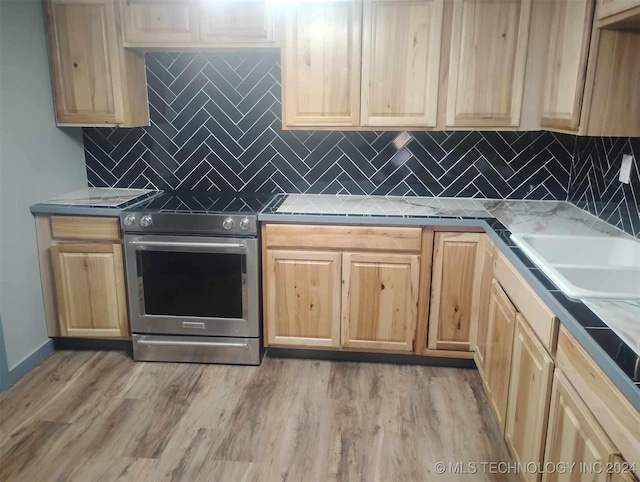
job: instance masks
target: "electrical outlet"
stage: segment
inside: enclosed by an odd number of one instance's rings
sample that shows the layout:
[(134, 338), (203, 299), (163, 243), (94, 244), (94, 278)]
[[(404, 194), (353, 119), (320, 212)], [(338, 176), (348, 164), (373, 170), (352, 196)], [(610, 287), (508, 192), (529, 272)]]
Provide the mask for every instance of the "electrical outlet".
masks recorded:
[(624, 154), (623, 157), (619, 177), (619, 181), (626, 184), (629, 184), (631, 171), (634, 160), (633, 156), (628, 154)]

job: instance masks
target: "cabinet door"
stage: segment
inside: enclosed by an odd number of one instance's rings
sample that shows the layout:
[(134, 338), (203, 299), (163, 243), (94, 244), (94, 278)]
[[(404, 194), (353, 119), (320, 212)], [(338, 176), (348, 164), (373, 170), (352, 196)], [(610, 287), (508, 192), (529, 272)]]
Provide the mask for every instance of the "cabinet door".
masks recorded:
[(481, 376), (485, 381), (485, 369), (487, 334), (488, 328), (489, 308), (494, 270), (494, 261), (495, 247), (493, 243), (489, 240), (488, 236), (484, 236), (482, 247), (482, 261), (479, 309), (476, 340), (474, 351), (474, 358)]
[(121, 244), (93, 243), (79, 244), (74, 243), (53, 245), (51, 251), (61, 336), (69, 337), (114, 338), (127, 338), (129, 334), (127, 314), (122, 249)]
[(412, 351), (416, 327), (420, 255), (405, 255), (381, 253), (343, 253), (342, 334), (341, 341), (342, 347), (377, 350)]
[(436, 122), (443, 9), (443, 0), (365, 0), (363, 16), (362, 71), (362, 107), (361, 124), (369, 126), (435, 126)]
[(572, 130), (578, 130), (579, 126), (584, 92), (590, 41), (591, 37), (594, 0), (557, 0), (551, 3), (551, 31), (550, 35), (543, 95), (542, 126)]
[(482, 256), (481, 241), (485, 235), (478, 233), (450, 233), (440, 232), (435, 234), (430, 317), (429, 321), (428, 348), (463, 351), (471, 351), (475, 342), (479, 312), (482, 269)]
[(282, 94), (284, 126), (359, 126), (360, 100), (360, 38), (361, 0), (335, 0), (323, 2), (299, 2), (285, 6), (285, 38), (282, 47), (282, 67), (283, 83)]
[[(539, 464), (543, 462), (545, 440), (554, 363), (523, 317), (517, 314), (513, 346), (505, 431), (505, 439), (516, 461), (524, 464), (532, 462)], [(531, 472), (523, 473), (524, 481), (535, 482), (539, 481), (539, 474)]]
[(128, 43), (169, 45), (174, 44), (186, 44), (198, 42), (197, 0), (125, 0), (123, 8), (123, 17), (125, 29), (125, 41)]
[(119, 80), (120, 70), (114, 5), (111, 0), (49, 0), (47, 4), (49, 47), (57, 120), (59, 124), (116, 124), (122, 121), (123, 109), (121, 87)]
[(205, 0), (200, 0), (199, 13), (199, 25), (200, 39), (201, 43), (220, 44), (273, 44), (275, 40), (275, 29), (273, 16), (266, 0), (241, 1), (233, 0), (221, 0), (217, 1)]
[(265, 281), (265, 307), (266, 345), (291, 345), (307, 347), (340, 347), (340, 307), (341, 293), (340, 278), (341, 270), (341, 253), (331, 252), (270, 250), (266, 252), (264, 273)]
[(516, 310), (498, 283), (494, 279), (490, 298), (486, 355), (485, 366), (485, 378), (484, 387), (495, 415), (498, 426), (502, 432), (504, 432), (509, 386), (509, 382), (511, 367), (511, 359)]
[(531, 8), (531, 0), (461, 0), (454, 3), (446, 116), (446, 125), (454, 127), (485, 127), (518, 126), (520, 121)]
[[(575, 462), (579, 468), (583, 463), (585, 467), (592, 467), (598, 462), (604, 468), (609, 459), (610, 455), (616, 452), (615, 448), (591, 413), (560, 370), (556, 369), (554, 374), (544, 460), (545, 464), (557, 464), (561, 462)], [(569, 481), (605, 481), (607, 476), (604, 469), (601, 474), (596, 474), (588, 470), (574, 470), (572, 474), (549, 473), (543, 473), (542, 482)]]

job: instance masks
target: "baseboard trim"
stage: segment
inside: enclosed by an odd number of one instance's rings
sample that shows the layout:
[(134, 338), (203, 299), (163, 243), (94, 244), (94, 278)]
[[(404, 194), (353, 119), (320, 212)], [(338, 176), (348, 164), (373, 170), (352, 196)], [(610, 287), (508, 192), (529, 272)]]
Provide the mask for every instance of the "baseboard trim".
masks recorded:
[(56, 350), (92, 350), (125, 351), (132, 355), (133, 351), (132, 340), (102, 339), (80, 338), (68, 338), (58, 337), (53, 339), (53, 342)]
[(0, 380), (0, 392), (2, 392), (9, 388), (54, 352), (54, 346), (53, 341), (49, 338), (45, 343), (35, 350), (12, 368), (3, 373)]
[(342, 361), (349, 361), (379, 363), (408, 364), (414, 365), (437, 366), (464, 368), (476, 368), (474, 359), (450, 358), (417, 355), (411, 354), (377, 353), (321, 350), (274, 348), (268, 347), (265, 356), (273, 358), (295, 358), (321, 360)]

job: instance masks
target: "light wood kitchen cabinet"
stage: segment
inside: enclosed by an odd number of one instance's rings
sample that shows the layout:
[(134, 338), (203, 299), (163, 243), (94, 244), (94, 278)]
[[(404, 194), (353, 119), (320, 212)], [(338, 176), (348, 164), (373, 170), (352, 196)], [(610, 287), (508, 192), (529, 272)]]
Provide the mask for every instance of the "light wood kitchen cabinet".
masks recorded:
[[(616, 450), (614, 446), (562, 372), (556, 369), (554, 373), (544, 462), (555, 464), (562, 462), (575, 462), (579, 468), (581, 463), (590, 464), (601, 463), (604, 469), (610, 457)], [(543, 473), (542, 482), (551, 482), (563, 480), (582, 481), (606, 480), (606, 474), (595, 474), (589, 471), (583, 471), (575, 470), (573, 474)]]
[(361, 0), (334, 0), (325, 2), (302, 2), (284, 5), (285, 29), (282, 48), (283, 114), (283, 126), (358, 126), (360, 121), (361, 18)]
[(47, 16), (48, 44), (57, 124), (61, 126), (141, 126), (149, 123), (144, 62), (142, 54), (123, 50), (120, 32), (118, 4), (110, 0), (47, 0), (45, 4)]
[(178, 48), (191, 49), (213, 47), (264, 47), (275, 46), (275, 25), (272, 9), (266, 0), (248, 0), (244, 1), (224, 0), (123, 0), (123, 20), (125, 28), (125, 41), (127, 47)]
[[(327, 225), (264, 224), (262, 229), (263, 261), (265, 345), (277, 347), (320, 348), (342, 350), (410, 352), (415, 350), (421, 269), (421, 256), (426, 255), (431, 259), (431, 244), (423, 246), (422, 229), (417, 227), (403, 227)], [(432, 241), (432, 232), (427, 232), (427, 239)]]
[(490, 297), (486, 356), (485, 365), (485, 374), (484, 386), (488, 399), (496, 417), (496, 421), (500, 431), (504, 433), (509, 390), (514, 329), (516, 318), (516, 309), (498, 283), (494, 279)]
[(600, 425), (621, 455), (629, 462), (640, 462), (640, 413), (631, 403), (611, 379), (587, 352), (581, 344), (562, 326), (558, 338), (558, 346), (555, 359), (556, 365), (567, 378), (586, 406), (597, 418)]
[(275, 44), (275, 26), (273, 14), (266, 0), (255, 0), (249, 1), (227, 0), (220, 1), (200, 0), (198, 16), (199, 20), (199, 30), (200, 42), (207, 44), (250, 44), (254, 45), (265, 44)]
[(179, 44), (186, 44), (199, 41), (198, 18), (198, 0), (123, 0), (123, 18), (125, 37), (125, 42), (130, 43), (157, 44), (161, 45), (174, 43)]
[(341, 263), (341, 254), (336, 252), (297, 251), (283, 250), (267, 250), (264, 276), (265, 282), (265, 320), (267, 344), (272, 345), (291, 345), (315, 347), (340, 347)]
[[(592, 136), (640, 136), (640, 64), (637, 53), (640, 48), (640, 6), (635, 29), (611, 30), (614, 24), (600, 29), (597, 22), (593, 22), (595, 0), (560, 0), (550, 3), (551, 12), (549, 19), (551, 26), (542, 101), (541, 126), (549, 130)], [(603, 6), (600, 2), (595, 8), (596, 16), (600, 16)], [(616, 14), (610, 18), (615, 20)]]
[(361, 122), (362, 126), (436, 126), (436, 121), (443, 13), (443, 0), (364, 0), (362, 51), (362, 91)]
[(121, 244), (95, 243), (70, 243), (53, 245), (51, 250), (61, 335), (70, 337), (115, 338), (125, 338), (129, 337), (122, 250)]
[(550, 35), (543, 94), (542, 126), (576, 131), (579, 127), (585, 87), (589, 49), (591, 37), (594, 4), (595, 0), (556, 0), (550, 4), (552, 9), (551, 18), (551, 31)]
[(446, 112), (446, 127), (517, 127), (520, 122), (523, 95), (531, 9), (531, 0), (462, 0), (454, 2)]
[(486, 356), (486, 350), (488, 326), (489, 310), (494, 269), (495, 246), (487, 236), (485, 236), (482, 245), (482, 259), (480, 291), (480, 303), (477, 326), (477, 332), (474, 353), (474, 358), (476, 365), (483, 380), (485, 379), (484, 367)]
[(380, 253), (344, 253), (342, 275), (343, 280), (342, 307), (342, 332), (341, 343), (344, 347), (377, 350), (412, 351), (416, 327), (419, 274), (419, 255), (411, 255)]
[(127, 309), (122, 241), (118, 217), (61, 216), (39, 214), (35, 216), (42, 290), (49, 337), (129, 338), (128, 314)]
[[(534, 462), (539, 464), (543, 462), (547, 423), (554, 363), (521, 314), (517, 314), (512, 352), (510, 382), (504, 435), (511, 452), (517, 462), (524, 463)], [(529, 472), (523, 475), (526, 481), (535, 482), (539, 480), (539, 474)]]
[(435, 234), (431, 295), (431, 304), (427, 345), (429, 349), (439, 349), (459, 351), (473, 351), (477, 330), (480, 304), (482, 273), (482, 241), (485, 235), (481, 233), (439, 232)]

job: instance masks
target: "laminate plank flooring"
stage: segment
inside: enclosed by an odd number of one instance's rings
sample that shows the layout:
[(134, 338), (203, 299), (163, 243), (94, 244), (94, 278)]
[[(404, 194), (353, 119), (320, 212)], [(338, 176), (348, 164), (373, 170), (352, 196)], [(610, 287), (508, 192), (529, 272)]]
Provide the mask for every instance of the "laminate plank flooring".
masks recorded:
[(159, 363), (134, 363), (127, 354), (117, 352), (57, 351), (0, 397), (0, 481), (156, 481), (245, 481), (250, 482), (293, 481), (376, 481), (380, 482), (447, 481), (517, 481), (517, 474), (436, 474), (434, 463), (512, 461), (491, 414), (476, 370), (437, 367), (265, 358), (261, 367)]

